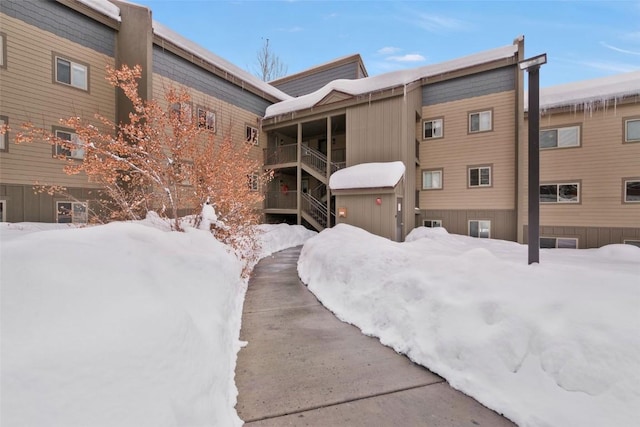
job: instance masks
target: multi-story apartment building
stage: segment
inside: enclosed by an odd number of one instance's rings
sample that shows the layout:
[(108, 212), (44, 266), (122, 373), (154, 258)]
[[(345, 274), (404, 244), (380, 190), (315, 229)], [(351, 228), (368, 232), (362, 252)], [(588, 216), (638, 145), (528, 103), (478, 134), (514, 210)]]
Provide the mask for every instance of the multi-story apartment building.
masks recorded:
[[(96, 188), (82, 175), (68, 176), (62, 170), (64, 162), (56, 158), (61, 149), (45, 143), (15, 144), (15, 134), (22, 122), (29, 121), (64, 138), (75, 139), (73, 130), (59, 127), (59, 119), (74, 116), (91, 119), (96, 111), (114, 122), (126, 122), (130, 106), (121, 92), (116, 90), (105, 80), (106, 66), (141, 65), (140, 94), (144, 99), (162, 99), (168, 87), (185, 88), (192, 94), (192, 110), (195, 117), (206, 117), (207, 127), (221, 139), (228, 133), (236, 140), (246, 140), (255, 145), (252, 155), (258, 160), (261, 156), (260, 122), (267, 106), (291, 97), (152, 20), (150, 9), (126, 2), (99, 0), (83, 1), (69, 0), (26, 1), (18, 0), (3, 0), (0, 4), (0, 40), (2, 44), (0, 68), (0, 121), (13, 129), (0, 140), (0, 207), (2, 221), (87, 222), (87, 205), (96, 197)], [(32, 186), (36, 183), (65, 186), (70, 197), (35, 192)], [(76, 161), (82, 161), (83, 152), (79, 149), (65, 154)]]
[[(540, 96), (540, 225), (541, 247), (591, 248), (613, 243), (628, 243), (640, 246), (640, 71), (625, 74), (541, 89)], [(527, 185), (528, 163), (527, 132), (520, 140), (518, 192), (518, 241), (527, 243)]]
[[(342, 222), (354, 224), (394, 240), (402, 240), (415, 226), (444, 226), (452, 233), (527, 242), (527, 119), (523, 73), (516, 64), (524, 57), (524, 37), (517, 38), (513, 44), (442, 63), (370, 77), (359, 55), (347, 56), (267, 84), (153, 20), (149, 8), (115, 0), (59, 0), (37, 1), (3, 0), (0, 4), (0, 124), (8, 124), (12, 130), (0, 139), (0, 205), (2, 221), (86, 222), (86, 208), (96, 189), (84, 176), (65, 176), (56, 148), (44, 143), (14, 144), (15, 129), (27, 119), (69, 140), (74, 138), (72, 129), (59, 128), (58, 118), (76, 115), (90, 118), (96, 111), (116, 121), (127, 121), (129, 104), (105, 81), (105, 65), (140, 64), (144, 70), (139, 89), (143, 98), (161, 100), (168, 87), (185, 88), (192, 94), (191, 112), (220, 137), (227, 135), (256, 145), (251, 155), (263, 159), (264, 168), (274, 170), (274, 178), (264, 189), (264, 221), (286, 221), (320, 229)], [(541, 89), (541, 243), (543, 247), (595, 247), (610, 243), (637, 243), (640, 239), (640, 72), (605, 79)], [(394, 172), (401, 161), (404, 175), (390, 187), (330, 188), (330, 178), (338, 170), (365, 164), (392, 163)], [(34, 182), (66, 186), (73, 200), (33, 192)], [(81, 149), (62, 154), (82, 162)]]

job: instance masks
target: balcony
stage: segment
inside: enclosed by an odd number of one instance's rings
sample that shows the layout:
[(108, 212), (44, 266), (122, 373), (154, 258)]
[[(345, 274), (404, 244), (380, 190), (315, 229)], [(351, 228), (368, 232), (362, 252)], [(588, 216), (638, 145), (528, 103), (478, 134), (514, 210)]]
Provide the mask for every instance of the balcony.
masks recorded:
[(297, 144), (288, 144), (286, 145), (280, 145), (276, 147), (271, 147), (264, 149), (264, 166), (270, 166), (297, 162)]

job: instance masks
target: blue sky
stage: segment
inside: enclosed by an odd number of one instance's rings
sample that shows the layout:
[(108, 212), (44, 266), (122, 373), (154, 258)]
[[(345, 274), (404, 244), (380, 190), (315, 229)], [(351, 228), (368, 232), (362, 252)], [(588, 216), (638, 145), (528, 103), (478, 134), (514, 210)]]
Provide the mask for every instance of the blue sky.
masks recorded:
[(370, 76), (398, 69), (419, 67), (510, 44), (519, 35), (525, 35), (525, 56), (530, 57), (542, 53), (548, 53), (548, 63), (540, 70), (541, 87), (640, 70), (640, 0), (626, 1), (316, 1), (230, 1), (204, 0), (132, 0), (152, 9), (154, 19), (244, 69), (253, 72), (256, 67), (256, 57), (265, 37), (269, 39), (273, 50), (288, 67), (288, 73), (295, 73), (342, 56), (360, 53)]

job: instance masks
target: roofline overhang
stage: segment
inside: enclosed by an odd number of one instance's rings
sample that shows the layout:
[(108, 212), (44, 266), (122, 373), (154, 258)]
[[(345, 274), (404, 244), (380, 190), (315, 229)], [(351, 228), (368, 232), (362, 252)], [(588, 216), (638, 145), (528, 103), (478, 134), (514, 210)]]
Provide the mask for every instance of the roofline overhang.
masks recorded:
[(395, 186), (391, 187), (360, 188), (344, 189), (331, 189), (331, 193), (336, 196), (341, 195), (349, 196), (350, 195), (367, 195), (390, 194), (394, 194), (398, 185), (402, 180), (402, 178)]
[(257, 96), (274, 103), (278, 103), (282, 100), (262, 90), (254, 85), (219, 67), (209, 61), (178, 46), (166, 38), (160, 36), (154, 32), (153, 37), (153, 44), (178, 56), (207, 71), (227, 81), (232, 84), (250, 92)]
[[(543, 115), (550, 114), (573, 113), (584, 110), (586, 105), (590, 102), (594, 102), (598, 105), (604, 104), (613, 103), (617, 106), (633, 104), (640, 104), (640, 93), (632, 95), (626, 95), (621, 98), (615, 97), (611, 97), (600, 99), (595, 99), (591, 101), (587, 101), (572, 103), (565, 103), (561, 105), (557, 105), (550, 107), (545, 107), (544, 105), (540, 105), (540, 113)], [(528, 112), (525, 108), (524, 117), (528, 119)]]
[(120, 22), (92, 8), (84, 3), (80, 2), (76, 0), (55, 0), (59, 3), (82, 14), (91, 18), (98, 22), (116, 30), (120, 30)]

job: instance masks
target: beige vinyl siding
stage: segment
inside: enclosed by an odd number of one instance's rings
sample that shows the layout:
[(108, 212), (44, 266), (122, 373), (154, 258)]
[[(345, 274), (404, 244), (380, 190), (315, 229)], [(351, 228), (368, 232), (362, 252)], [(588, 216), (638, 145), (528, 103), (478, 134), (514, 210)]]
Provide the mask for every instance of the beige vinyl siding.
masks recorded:
[[(67, 176), (63, 171), (64, 161), (52, 158), (52, 146), (43, 142), (16, 145), (13, 141), (21, 123), (28, 121), (49, 131), (55, 126), (60, 126), (59, 119), (78, 115), (94, 122), (93, 116), (97, 111), (114, 121), (115, 115), (115, 90), (105, 80), (105, 65), (113, 65), (115, 59), (2, 14), (2, 27), (7, 36), (7, 68), (0, 70), (0, 85), (2, 89), (2, 102), (0, 106), (0, 115), (8, 116), (12, 129), (9, 142), (9, 153), (0, 153), (0, 182), (12, 184), (32, 184), (36, 182), (62, 185), (70, 187), (91, 187), (84, 175)], [(53, 83), (52, 63), (52, 51), (70, 59), (89, 64), (89, 92)]]
[[(372, 233), (386, 238), (392, 240), (396, 240), (396, 224), (395, 220), (397, 195), (386, 190), (385, 192), (376, 193), (373, 191), (361, 191), (367, 194), (336, 195), (336, 213), (341, 208), (346, 209), (347, 217), (345, 218), (336, 217), (337, 223), (344, 223), (359, 227)], [(377, 197), (381, 199), (380, 205), (376, 204)]]
[[(230, 132), (234, 141), (245, 141), (245, 127), (248, 125), (259, 128), (258, 116), (250, 112), (186, 86), (158, 74), (154, 72), (153, 77), (153, 99), (157, 100), (164, 105), (165, 91), (173, 87), (179, 90), (186, 89), (191, 96), (191, 102), (195, 120), (196, 110), (198, 106), (204, 107), (216, 113), (216, 127), (215, 140), (221, 140)], [(267, 146), (266, 141), (267, 136), (265, 132), (260, 132), (259, 137), (259, 145), (252, 148), (251, 153), (252, 159), (262, 163), (263, 158), (262, 153), (262, 148)]]
[[(540, 122), (541, 128), (581, 124), (581, 147), (543, 150), (540, 153), (540, 179), (543, 183), (580, 181), (580, 204), (541, 204), (540, 215), (540, 225), (595, 227), (631, 227), (640, 228), (640, 204), (622, 204), (622, 178), (640, 176), (640, 143), (624, 143), (623, 118), (640, 114), (640, 104), (619, 104), (615, 108), (601, 109), (589, 112), (579, 111), (572, 113), (549, 113), (542, 116)], [(527, 224), (527, 136), (526, 131), (519, 146), (522, 159), (521, 213), (519, 218), (522, 224)]]
[[(442, 138), (420, 141), (419, 152), (420, 167), (416, 179), (417, 188), (422, 189), (422, 170), (443, 169), (443, 188), (439, 190), (420, 191), (420, 208), (432, 210), (488, 209), (515, 210), (515, 166), (516, 156), (515, 91), (510, 91), (429, 106), (422, 107), (422, 117), (426, 119), (433, 117), (443, 117), (444, 134)], [(491, 165), (491, 187), (468, 188), (468, 166)], [(492, 110), (492, 131), (468, 134), (469, 113)], [(422, 131), (422, 121), (416, 125), (418, 133)]]

